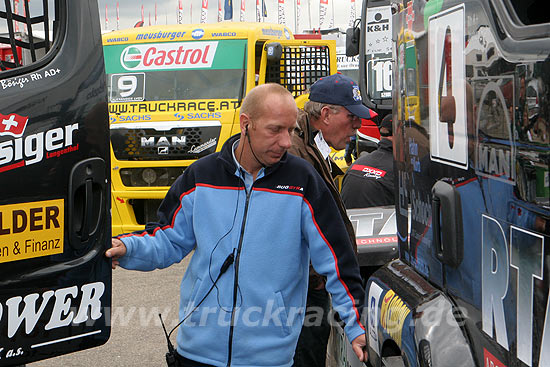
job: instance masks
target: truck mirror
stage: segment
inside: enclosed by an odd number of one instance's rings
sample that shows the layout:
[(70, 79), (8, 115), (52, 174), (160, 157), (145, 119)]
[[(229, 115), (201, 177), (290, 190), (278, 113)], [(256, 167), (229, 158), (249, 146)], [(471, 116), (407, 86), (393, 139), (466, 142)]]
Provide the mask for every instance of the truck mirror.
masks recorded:
[(350, 57), (355, 56), (359, 54), (360, 27), (354, 27), (352, 28), (348, 28), (346, 31), (346, 56)]
[(267, 60), (270, 62), (279, 62), (282, 56), (282, 45), (277, 42), (274, 42), (266, 44), (265, 48), (267, 55)]

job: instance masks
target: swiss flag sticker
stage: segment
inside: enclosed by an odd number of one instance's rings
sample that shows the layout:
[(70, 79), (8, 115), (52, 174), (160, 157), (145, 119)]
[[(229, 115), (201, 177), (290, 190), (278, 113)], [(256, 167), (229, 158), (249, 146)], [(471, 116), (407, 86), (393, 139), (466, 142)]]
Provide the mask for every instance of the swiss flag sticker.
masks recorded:
[(0, 136), (6, 135), (10, 135), (16, 138), (21, 137), (25, 130), (28, 120), (28, 116), (21, 116), (17, 114), (12, 114), (6, 115), (0, 114)]
[(504, 364), (493, 355), (486, 349), (484, 347), (484, 352), (485, 366), (490, 367), (506, 367), (506, 365)]

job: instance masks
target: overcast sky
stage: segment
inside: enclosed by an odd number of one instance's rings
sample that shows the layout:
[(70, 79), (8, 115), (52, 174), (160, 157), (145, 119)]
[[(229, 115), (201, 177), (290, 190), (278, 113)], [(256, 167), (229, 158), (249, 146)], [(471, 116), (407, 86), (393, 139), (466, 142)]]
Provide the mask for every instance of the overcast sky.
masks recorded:
[[(129, 28), (134, 26), (141, 18), (141, 5), (144, 9), (144, 24), (149, 26), (149, 14), (151, 19), (151, 24), (155, 25), (155, 3), (157, 8), (157, 24), (177, 24), (177, 18), (178, 0), (118, 0), (120, 17), (119, 24), (119, 29)], [(295, 9), (298, 0), (284, 0), (284, 13), (286, 24), (292, 31), (298, 33), (306, 29), (319, 28), (319, 14), (320, 0), (301, 0), (300, 11), (300, 22), (296, 31)], [(327, 12), (322, 27), (328, 29), (334, 14), (334, 27), (348, 28), (351, 11), (351, 0), (328, 0)], [(105, 9), (107, 5), (108, 23), (108, 30), (113, 30), (117, 28), (116, 9), (117, 0), (98, 0), (102, 32), (106, 30), (105, 17)], [(183, 23), (199, 23), (201, 18), (201, 6), (202, 0), (182, 0), (183, 8)], [(278, 23), (278, 0), (265, 0), (267, 11), (265, 22)], [(245, 21), (256, 21), (256, 0), (245, 0)], [(207, 22), (212, 23), (217, 22), (218, 6), (218, 0), (208, 0), (208, 11)], [(233, 0), (233, 21), (239, 21), (241, 0)], [(355, 11), (357, 17), (360, 13), (361, 0), (356, 0)], [(222, 0), (222, 12), (224, 7), (224, 0)]]

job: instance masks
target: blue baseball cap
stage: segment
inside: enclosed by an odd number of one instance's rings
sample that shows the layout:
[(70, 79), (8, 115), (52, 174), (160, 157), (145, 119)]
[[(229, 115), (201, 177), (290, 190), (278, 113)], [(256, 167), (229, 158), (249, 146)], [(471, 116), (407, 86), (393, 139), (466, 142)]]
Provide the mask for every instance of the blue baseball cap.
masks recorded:
[(357, 117), (365, 119), (370, 119), (378, 114), (363, 105), (359, 87), (356, 82), (352, 79), (342, 74), (338, 73), (329, 76), (320, 78), (310, 88), (309, 100), (316, 102), (342, 106)]

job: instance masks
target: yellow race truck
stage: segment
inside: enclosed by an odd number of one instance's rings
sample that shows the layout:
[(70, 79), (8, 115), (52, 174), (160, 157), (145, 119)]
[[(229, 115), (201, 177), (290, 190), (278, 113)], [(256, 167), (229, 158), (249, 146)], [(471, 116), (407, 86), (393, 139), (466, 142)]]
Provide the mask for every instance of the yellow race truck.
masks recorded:
[(307, 98), (306, 93), (310, 85), (318, 79), (336, 72), (336, 57), (335, 40), (296, 40), (288, 28), (279, 24), (225, 22), (214, 24), (171, 25), (136, 28), (103, 34), (104, 55), (109, 96), (109, 109), (111, 140), (112, 214), (113, 235), (142, 229), (147, 222), (156, 220), (156, 211), (160, 202), (175, 179), (194, 161), (220, 149), (226, 139), (239, 132), (239, 110), (242, 99), (250, 89), (259, 84), (273, 82), (282, 84), (292, 92), (301, 107)]

